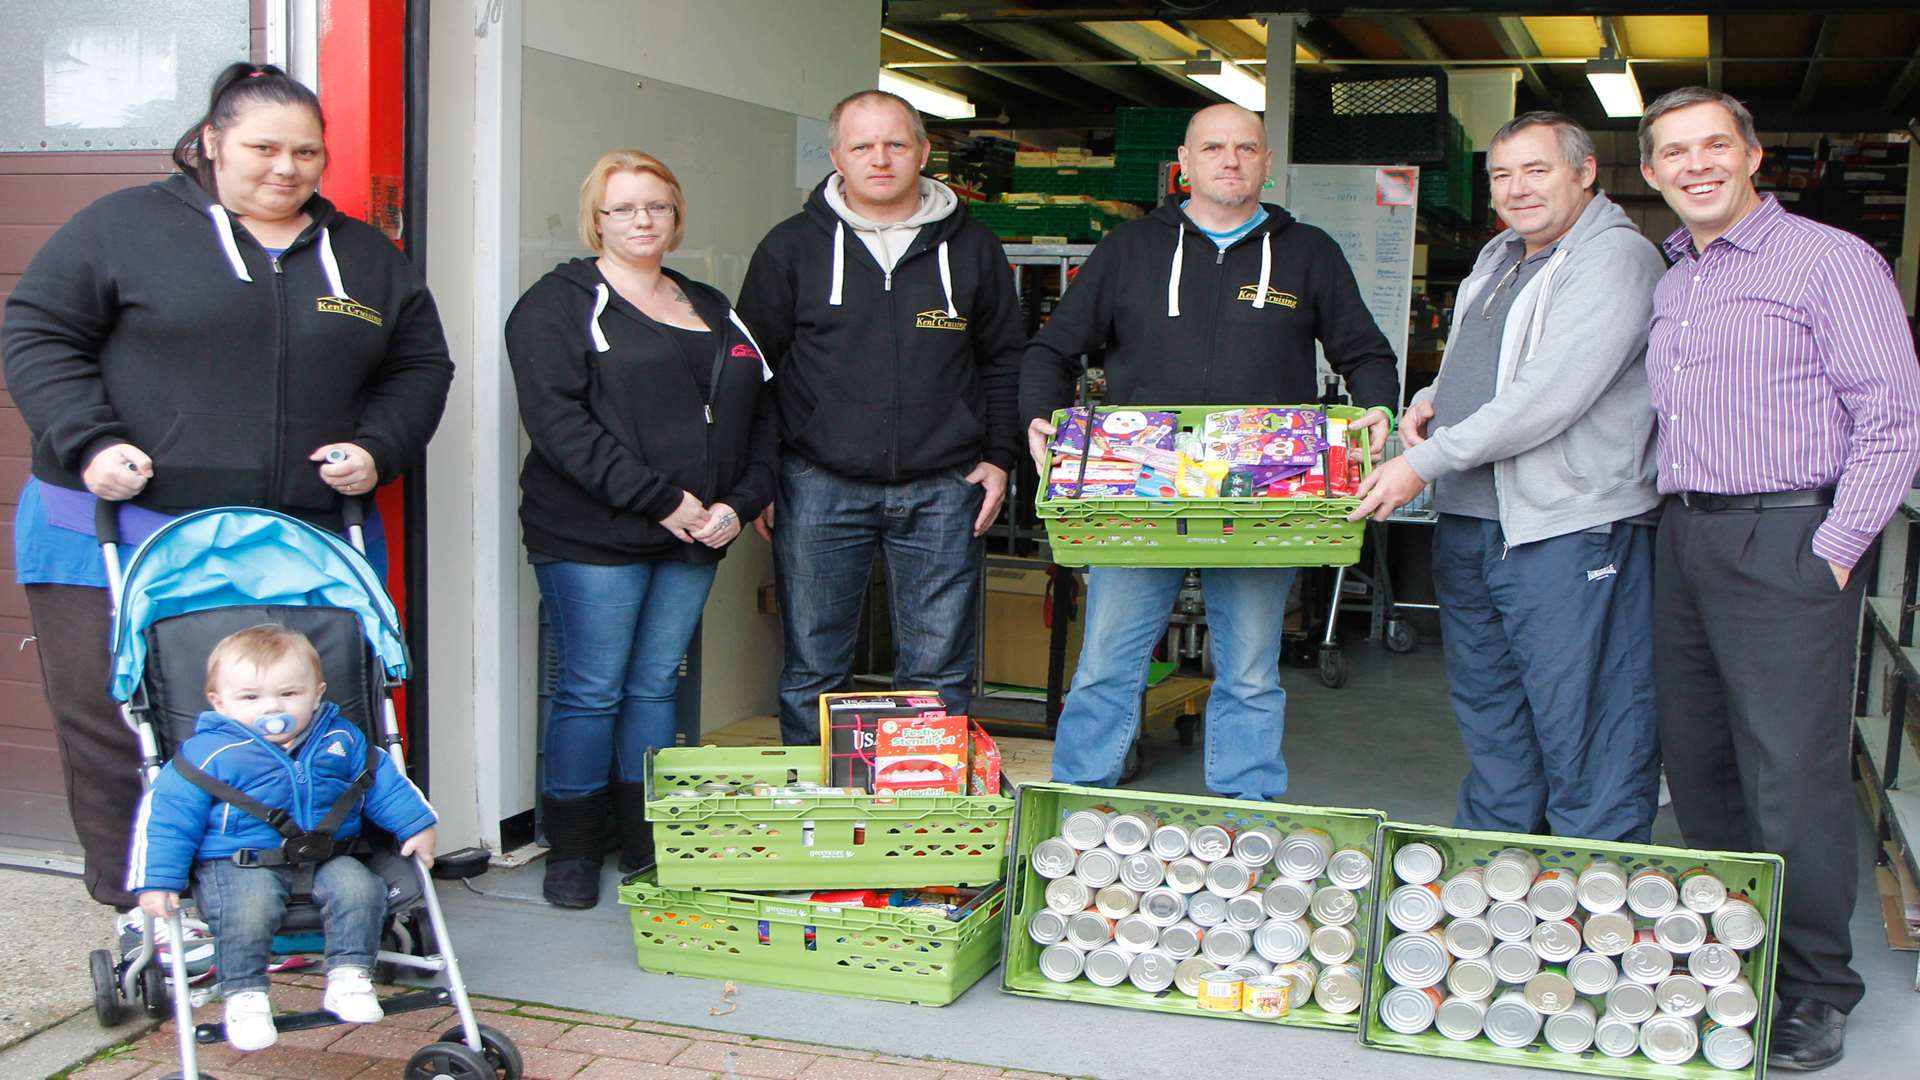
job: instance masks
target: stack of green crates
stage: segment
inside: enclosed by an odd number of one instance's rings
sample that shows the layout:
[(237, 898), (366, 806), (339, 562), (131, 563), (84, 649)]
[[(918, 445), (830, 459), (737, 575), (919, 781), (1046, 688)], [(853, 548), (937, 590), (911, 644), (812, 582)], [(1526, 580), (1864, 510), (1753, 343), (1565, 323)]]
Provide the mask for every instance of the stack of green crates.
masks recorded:
[(1100, 241), (1106, 232), (1126, 220), (1092, 203), (969, 203), (967, 212), (1003, 239), (1027, 239), (1039, 236), (1064, 237), (1068, 242), (1089, 243)]
[(1112, 197), (1113, 166), (1095, 167), (1074, 166), (1070, 167), (1016, 167), (1013, 171), (1013, 192), (1033, 192), (1062, 195), (1080, 195), (1098, 199), (1108, 199)]
[(1423, 167), (1420, 174), (1419, 193), (1419, 207), (1423, 210), (1443, 211), (1463, 222), (1471, 223), (1473, 214), (1474, 158), (1469, 138), (1458, 120), (1449, 115), (1447, 147), (1443, 165)]
[(1160, 178), (1162, 164), (1177, 159), (1177, 149), (1183, 139), (1192, 109), (1135, 107), (1116, 109), (1115, 114), (1115, 166), (1112, 182), (1113, 197), (1154, 205), (1161, 197)]
[[(708, 788), (717, 785), (821, 783), (824, 778), (821, 751), (803, 747), (687, 747), (660, 750), (648, 762), (647, 813), (655, 835), (656, 867), (623, 880), (619, 896), (630, 911), (639, 966), (645, 970), (927, 1005), (945, 1005), (995, 966), (1003, 916), (1005, 843), (1013, 802), (1007, 798), (962, 796), (729, 795)], [(914, 888), (945, 885), (983, 887), (974, 902), (952, 916), (942, 909), (898, 907), (872, 909), (806, 899), (814, 890)]]

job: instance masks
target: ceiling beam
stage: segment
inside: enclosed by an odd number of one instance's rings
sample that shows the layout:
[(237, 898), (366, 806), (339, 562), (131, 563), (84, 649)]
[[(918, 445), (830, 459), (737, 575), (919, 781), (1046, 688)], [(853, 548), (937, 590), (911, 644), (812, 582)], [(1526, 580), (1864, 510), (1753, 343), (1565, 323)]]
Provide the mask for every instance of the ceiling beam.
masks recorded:
[(1807, 112), (1821, 84), (1825, 66), (1821, 61), (1829, 54), (1842, 17), (1835, 15), (1821, 16), (1815, 43), (1810, 55), (1813, 61), (1809, 63), (1800, 88), (1793, 102), (1792, 112), (1798, 114)]
[[(1047, 28), (1037, 25), (1021, 25), (1009, 23), (970, 24), (966, 27), (971, 32), (1012, 47), (1038, 60), (1067, 61), (1104, 58), (1064, 40)], [(1133, 104), (1153, 105), (1157, 86), (1136, 73), (1117, 68), (1101, 67), (1068, 67), (1063, 70)]]
[(1448, 60), (1447, 52), (1426, 30), (1415, 17), (1396, 17), (1383, 20), (1383, 28), (1415, 60), (1432, 62)]
[[(925, 43), (956, 55), (961, 59), (977, 61), (983, 65), (974, 70), (1022, 90), (1079, 110), (1096, 110), (1106, 103), (1084, 93), (1077, 93), (1067, 87), (1078, 88), (1085, 84), (1062, 77), (1043, 80), (1034, 76), (1042, 73), (991, 66), (991, 61), (1002, 57), (985, 55), (978, 36), (966, 33), (962, 28), (928, 24), (915, 29), (915, 36)], [(902, 74), (916, 74), (908, 70)]]
[(1724, 66), (1722, 59), (1725, 55), (1726, 15), (1708, 15), (1708, 88), (1718, 91), (1724, 90)]
[[(1502, 16), (1488, 19), (1488, 27), (1502, 51), (1509, 57), (1530, 57), (1539, 55), (1539, 47), (1520, 17)], [(1549, 105), (1556, 104), (1556, 95), (1550, 93), (1536, 66), (1522, 62), (1520, 66), (1523, 81), (1531, 92), (1542, 102)]]
[(1920, 84), (1920, 50), (1916, 50), (1915, 54), (1907, 62), (1890, 87), (1882, 106), (1882, 112), (1892, 112), (1898, 109), (1904, 101)]
[[(1142, 59), (1165, 57), (1170, 50), (1179, 50), (1179, 46), (1138, 24), (1117, 24), (1107, 23), (1088, 26), (1056, 25), (1056, 33), (1065, 41), (1091, 54), (1102, 49), (1114, 50), (1124, 59)], [(1199, 95), (1210, 101), (1227, 101), (1225, 97), (1188, 80), (1179, 68), (1165, 65), (1150, 65), (1145, 68), (1156, 77), (1172, 83), (1186, 93)], [(1230, 53), (1217, 57), (1231, 64)]]

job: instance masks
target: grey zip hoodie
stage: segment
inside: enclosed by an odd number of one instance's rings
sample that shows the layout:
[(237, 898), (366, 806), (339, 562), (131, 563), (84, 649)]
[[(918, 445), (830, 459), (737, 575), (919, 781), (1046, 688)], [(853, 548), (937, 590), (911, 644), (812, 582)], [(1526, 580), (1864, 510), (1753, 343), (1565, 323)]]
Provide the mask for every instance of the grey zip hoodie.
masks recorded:
[[(1598, 190), (1545, 266), (1517, 296), (1504, 327), (1494, 398), (1459, 423), (1427, 432), (1429, 439), (1405, 452), (1409, 464), (1427, 481), (1488, 463), (1493, 464), (1501, 527), (1508, 545), (1520, 545), (1631, 518), (1656, 506), (1655, 428), (1644, 364), (1654, 288), (1665, 269), (1664, 259), (1618, 206)], [(1485, 245), (1453, 306), (1456, 322), (1470, 313), (1491, 284), (1506, 246), (1517, 234), (1507, 229)], [(1415, 395), (1414, 403), (1433, 398), (1431, 387)], [(1444, 354), (1438, 380), (1448, 377)]]
[[(959, 200), (947, 185), (923, 177), (919, 178), (919, 205), (911, 216), (899, 222), (875, 222), (862, 216), (847, 205), (842, 189), (844, 181), (836, 175), (824, 187), (823, 196), (829, 207), (862, 240), (884, 271), (890, 276), (899, 259), (911, 247), (923, 225), (943, 220), (953, 213)], [(833, 293), (838, 296), (844, 262), (836, 258)]]

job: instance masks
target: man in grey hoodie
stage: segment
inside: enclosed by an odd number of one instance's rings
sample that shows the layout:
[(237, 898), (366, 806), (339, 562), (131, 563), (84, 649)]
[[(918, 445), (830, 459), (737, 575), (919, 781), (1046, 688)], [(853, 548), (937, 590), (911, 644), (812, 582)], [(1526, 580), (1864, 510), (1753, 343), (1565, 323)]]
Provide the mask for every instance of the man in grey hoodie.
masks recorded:
[(1471, 763), (1459, 796), (1456, 826), (1646, 843), (1657, 808), (1658, 751), (1651, 654), (1652, 515), (1656, 504), (1653, 417), (1644, 365), (1652, 296), (1665, 262), (1619, 207), (1593, 186), (1598, 171), (1591, 136), (1565, 115), (1537, 112), (1516, 117), (1494, 134), (1487, 156), (1493, 202), (1509, 228), (1487, 244), (1457, 296), (1449, 341), (1435, 385), (1417, 394), (1400, 427), (1408, 449), (1366, 479), (1354, 518), (1384, 518), (1431, 482), (1438, 511), (1432, 559), (1453, 705)]

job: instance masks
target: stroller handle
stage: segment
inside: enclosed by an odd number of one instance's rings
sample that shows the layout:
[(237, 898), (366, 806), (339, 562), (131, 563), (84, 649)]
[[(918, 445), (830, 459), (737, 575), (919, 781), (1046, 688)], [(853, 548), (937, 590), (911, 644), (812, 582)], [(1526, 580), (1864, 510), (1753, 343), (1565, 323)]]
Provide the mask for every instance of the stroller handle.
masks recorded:
[(95, 532), (98, 544), (119, 546), (120, 541), (118, 515), (119, 502), (96, 498), (95, 511)]
[(367, 498), (363, 496), (343, 496), (341, 500), (341, 510), (344, 527), (350, 528), (364, 527), (367, 510)]

